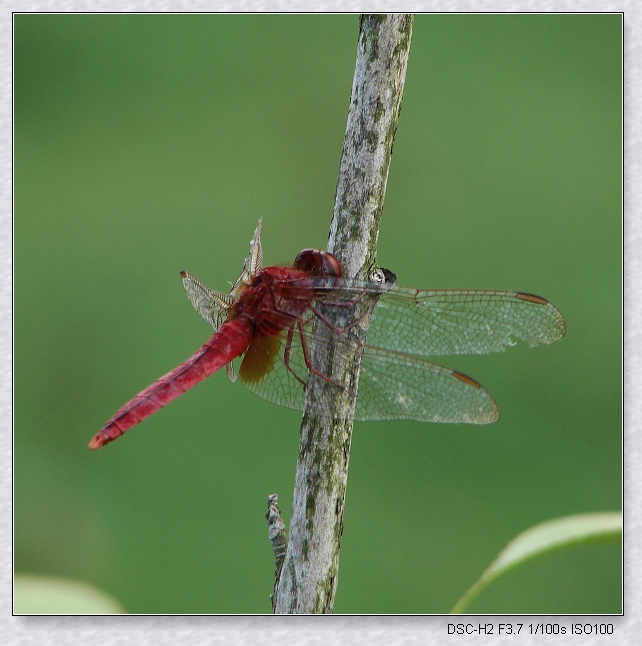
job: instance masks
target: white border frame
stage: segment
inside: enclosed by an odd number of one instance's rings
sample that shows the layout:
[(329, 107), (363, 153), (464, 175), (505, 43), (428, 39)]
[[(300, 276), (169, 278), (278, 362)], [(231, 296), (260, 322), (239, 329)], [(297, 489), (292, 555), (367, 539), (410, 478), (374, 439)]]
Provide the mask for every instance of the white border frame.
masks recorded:
[[(467, 643), (473, 640), (477, 644), (574, 644), (637, 644), (642, 632), (641, 579), (642, 543), (641, 536), (642, 434), (634, 420), (642, 418), (641, 342), (642, 296), (642, 158), (641, 96), (642, 92), (642, 21), (639, 3), (632, 0), (618, 3), (583, 0), (552, 2), (515, 1), (385, 2), (324, 1), (313, 3), (300, 0), (260, 1), (153, 0), (135, 1), (118, 0), (16, 1), (2, 1), (0, 13), (0, 176), (0, 354), (3, 360), (0, 372), (0, 461), (1, 560), (0, 637), (7, 644), (103, 646), (133, 644), (137, 646), (223, 644), (227, 646), (277, 644), (284, 646), (345, 643), (383, 646)], [(329, 12), (356, 12), (362, 10), (431, 12), (624, 12), (624, 99), (625, 103), (624, 248), (624, 354), (623, 369), (625, 389), (624, 425), (625, 563), (624, 592), (624, 616), (591, 617), (493, 616), (339, 616), (294, 619), (281, 616), (114, 616), (109, 617), (11, 616), (12, 562), (12, 451), (11, 435), (12, 401), (12, 106), (12, 12)], [(540, 635), (498, 635), (499, 623), (555, 623), (569, 627), (578, 620), (584, 623), (613, 623), (614, 636)], [(447, 635), (447, 623), (494, 624), (494, 635)]]

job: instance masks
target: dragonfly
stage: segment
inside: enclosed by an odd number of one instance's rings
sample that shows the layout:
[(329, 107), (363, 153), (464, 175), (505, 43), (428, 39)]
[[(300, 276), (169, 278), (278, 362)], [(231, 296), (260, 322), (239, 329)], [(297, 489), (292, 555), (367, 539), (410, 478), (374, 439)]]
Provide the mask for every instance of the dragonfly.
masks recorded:
[[(327, 375), (314, 359), (326, 348), (345, 360), (361, 360), (353, 419), (366, 421), (404, 419), (428, 422), (488, 424), (499, 419), (499, 409), (489, 392), (474, 379), (458, 371), (429, 361), (427, 357), (485, 354), (504, 350), (521, 339), (531, 347), (558, 342), (565, 334), (565, 322), (560, 312), (546, 299), (526, 292), (473, 290), (421, 290), (399, 287), (392, 272), (379, 272), (377, 280), (360, 281), (343, 277), (341, 264), (332, 253), (308, 248), (298, 254), (293, 264), (263, 267), (260, 219), (241, 273), (229, 293), (213, 290), (185, 271), (181, 272), (182, 283), (194, 308), (216, 331), (195, 354), (135, 396), (115, 413), (91, 440), (88, 448), (97, 449), (117, 438), (224, 366), (231, 382), (238, 379), (234, 361), (240, 358), (238, 378), (249, 390), (268, 401), (293, 409), (303, 410), (308, 379), (313, 374), (337, 388), (345, 387)], [(358, 313), (368, 301), (369, 325), (365, 342), (354, 339), (347, 329), (366, 322), (364, 315)], [(348, 326), (338, 327), (326, 313), (334, 307), (354, 321)], [(311, 412), (328, 417), (335, 416), (320, 400)]]

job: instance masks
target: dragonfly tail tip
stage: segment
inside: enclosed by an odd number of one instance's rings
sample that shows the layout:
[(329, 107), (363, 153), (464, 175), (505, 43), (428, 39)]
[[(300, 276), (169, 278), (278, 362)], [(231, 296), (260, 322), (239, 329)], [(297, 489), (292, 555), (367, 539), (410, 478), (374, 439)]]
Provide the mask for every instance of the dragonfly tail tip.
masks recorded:
[(108, 440), (99, 433), (93, 437), (88, 446), (89, 449), (94, 450), (100, 448), (106, 444)]

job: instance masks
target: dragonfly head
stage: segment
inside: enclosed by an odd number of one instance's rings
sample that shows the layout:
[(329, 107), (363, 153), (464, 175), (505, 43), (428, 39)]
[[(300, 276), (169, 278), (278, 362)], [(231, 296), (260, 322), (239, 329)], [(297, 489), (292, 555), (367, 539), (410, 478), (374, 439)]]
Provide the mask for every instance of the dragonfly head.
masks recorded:
[(314, 249), (305, 249), (296, 256), (293, 266), (296, 269), (308, 272), (313, 275), (318, 276), (339, 278), (342, 277), (342, 269), (339, 260), (331, 253)]

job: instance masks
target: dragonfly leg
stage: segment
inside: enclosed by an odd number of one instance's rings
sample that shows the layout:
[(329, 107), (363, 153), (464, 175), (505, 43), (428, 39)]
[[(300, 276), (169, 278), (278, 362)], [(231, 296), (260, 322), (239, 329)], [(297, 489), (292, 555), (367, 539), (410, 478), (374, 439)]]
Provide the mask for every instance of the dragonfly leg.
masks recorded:
[(322, 301), (324, 305), (327, 305), (333, 307), (352, 307), (362, 301), (369, 291), (363, 290), (359, 296), (352, 300), (335, 301), (325, 300)]
[[(367, 313), (365, 313), (348, 325), (344, 327), (337, 326), (333, 324), (330, 320), (315, 307), (310, 307), (311, 311), (332, 331), (337, 334), (342, 334), (348, 331), (363, 320)], [(309, 322), (310, 318), (304, 322)]]
[(328, 377), (328, 376), (317, 370), (313, 365), (310, 356), (304, 329), (304, 321), (300, 320), (297, 322), (305, 363), (309, 371), (325, 381), (343, 390), (346, 390), (342, 385)]
[[(292, 344), (294, 329), (292, 325), (288, 330), (285, 347), (283, 361), (287, 369), (293, 376), (296, 379), (305, 387), (306, 383), (293, 369), (290, 364), (290, 359)], [(306, 363), (307, 366), (307, 360)]]

